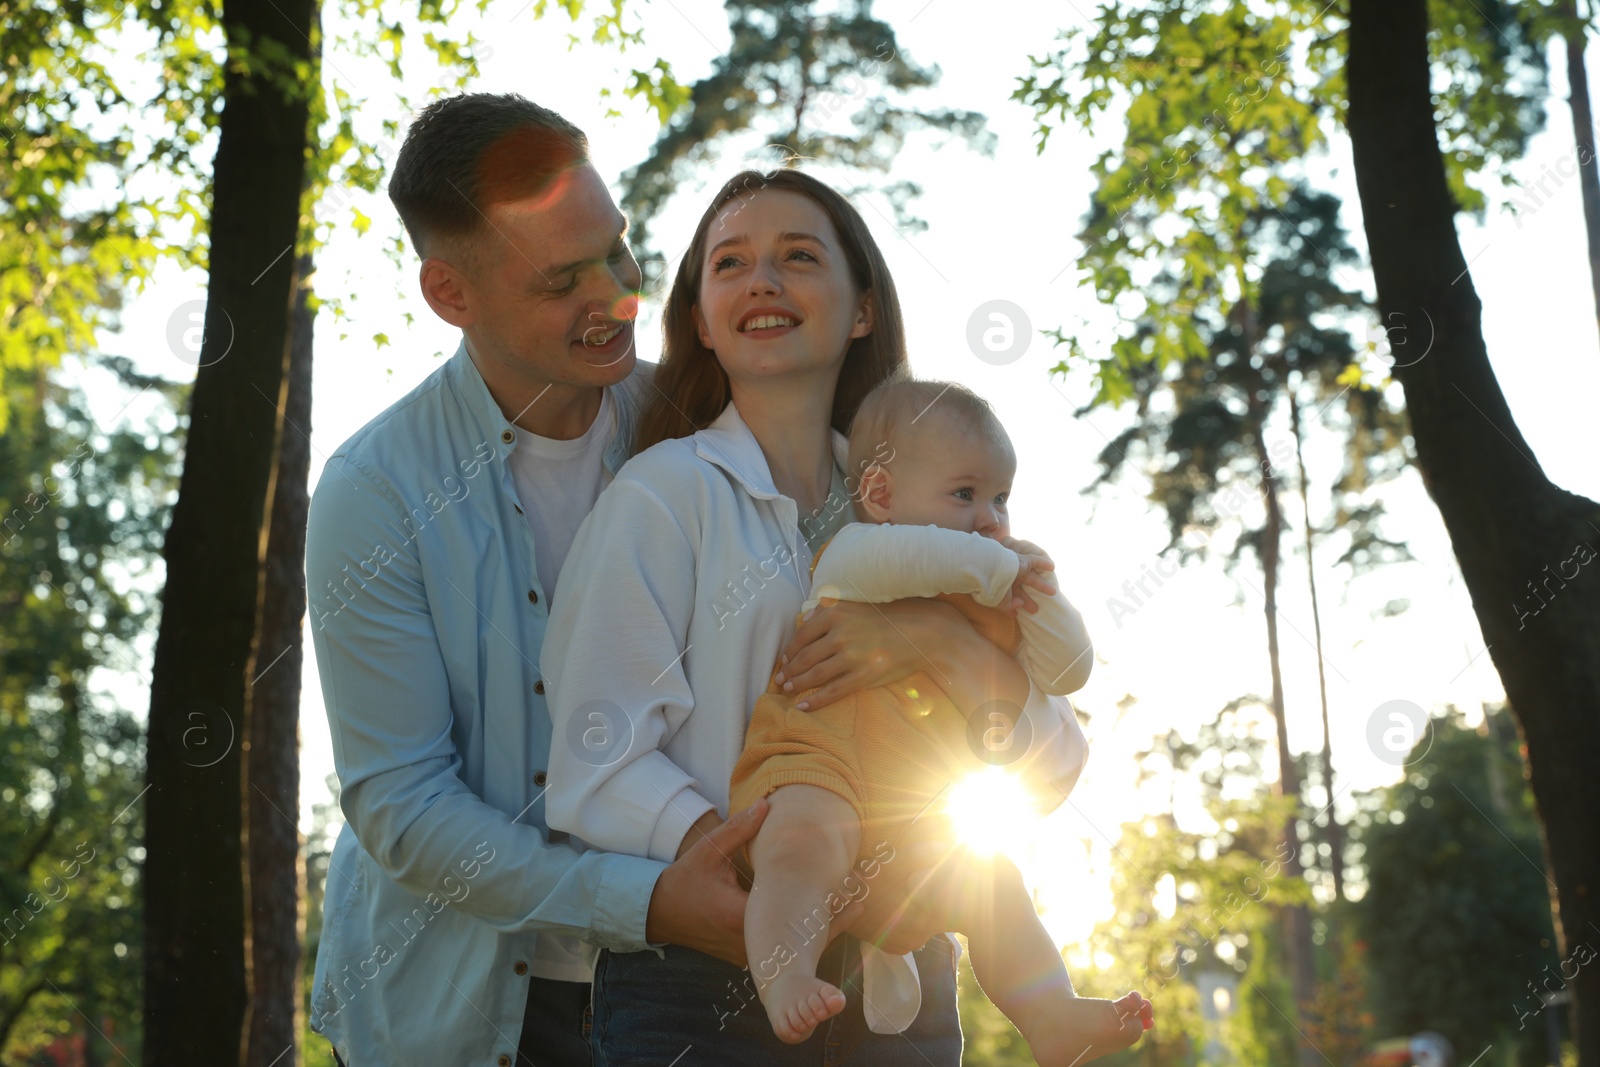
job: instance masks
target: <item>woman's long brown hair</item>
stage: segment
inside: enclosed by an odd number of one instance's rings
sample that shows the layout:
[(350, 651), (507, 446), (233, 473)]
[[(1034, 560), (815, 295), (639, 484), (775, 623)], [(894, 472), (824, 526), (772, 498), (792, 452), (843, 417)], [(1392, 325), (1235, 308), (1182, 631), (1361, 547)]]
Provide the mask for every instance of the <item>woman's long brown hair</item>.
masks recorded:
[(903, 320), (893, 280), (881, 253), (862, 218), (840, 193), (808, 174), (787, 167), (766, 174), (746, 170), (728, 180), (707, 208), (681, 261), (664, 309), (662, 358), (654, 377), (656, 392), (642, 416), (635, 444), (636, 453), (664, 440), (685, 437), (715, 421), (731, 399), (729, 379), (712, 350), (701, 344), (691, 312), (699, 297), (708, 229), (728, 202), (766, 189), (785, 190), (809, 197), (828, 215), (840, 240), (857, 289), (871, 294), (873, 329), (868, 335), (852, 339), (837, 381), (830, 424), (841, 433), (848, 433), (850, 422), (865, 395), (884, 379), (908, 373)]

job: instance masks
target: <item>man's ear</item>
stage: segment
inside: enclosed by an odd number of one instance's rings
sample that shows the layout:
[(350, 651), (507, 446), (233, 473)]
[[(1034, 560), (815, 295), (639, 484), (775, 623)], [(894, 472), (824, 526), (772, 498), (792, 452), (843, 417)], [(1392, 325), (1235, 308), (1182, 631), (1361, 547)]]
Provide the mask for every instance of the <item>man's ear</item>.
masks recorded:
[(875, 462), (863, 472), (858, 489), (862, 512), (870, 521), (878, 523), (888, 521), (892, 494), (892, 478), (887, 467)]
[(854, 338), (866, 336), (871, 334), (874, 324), (874, 316), (873, 312), (874, 304), (873, 293), (870, 289), (863, 292), (858, 312), (849, 337)]
[(434, 313), (451, 325), (463, 329), (473, 324), (475, 320), (468, 297), (468, 282), (459, 268), (440, 258), (432, 257), (424, 260), (419, 273), (420, 286), (424, 298)]

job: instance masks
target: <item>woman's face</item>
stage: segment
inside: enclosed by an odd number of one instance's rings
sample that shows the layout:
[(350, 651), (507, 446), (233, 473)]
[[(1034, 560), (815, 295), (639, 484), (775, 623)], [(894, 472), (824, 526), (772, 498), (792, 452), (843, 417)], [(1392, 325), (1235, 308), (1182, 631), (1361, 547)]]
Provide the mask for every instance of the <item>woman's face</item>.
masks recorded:
[(851, 340), (872, 332), (870, 295), (856, 289), (836, 231), (824, 210), (807, 196), (785, 190), (765, 189), (730, 201), (709, 225), (694, 319), (701, 343), (713, 351), (733, 382), (829, 369), (834, 382)]

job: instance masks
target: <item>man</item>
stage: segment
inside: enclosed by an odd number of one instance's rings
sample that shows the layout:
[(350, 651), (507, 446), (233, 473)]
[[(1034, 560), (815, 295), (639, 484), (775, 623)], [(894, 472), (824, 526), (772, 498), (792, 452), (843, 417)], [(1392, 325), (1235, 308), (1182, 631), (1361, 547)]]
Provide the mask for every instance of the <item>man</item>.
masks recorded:
[[(583, 1030), (592, 953), (574, 935), (581, 933), (595, 946), (637, 950), (661, 941), (724, 949), (742, 913), (742, 893), (714, 849), (667, 866), (628, 856), (588, 853), (547, 838), (541, 801), (550, 740), (539, 658), (545, 620), (571, 538), (609, 476), (625, 461), (649, 368), (636, 372), (632, 333), (641, 274), (624, 240), (624, 221), (592, 166), (583, 134), (557, 115), (519, 98), (477, 95), (436, 102), (415, 121), (396, 163), (389, 192), (423, 261), (419, 281), (431, 309), (463, 332), (463, 347), (442, 369), (358, 433), (331, 457), (313, 500), (306, 554), (312, 625), (347, 821), (332, 855), (311, 1019), (348, 1065), (530, 1062), (588, 1064)], [(760, 820), (724, 827), (718, 846), (733, 852)]]
[[(346, 1067), (443, 1063), (588, 1065), (589, 980), (596, 950), (634, 951), (676, 943), (743, 964), (743, 893), (728, 861), (760, 826), (764, 804), (723, 824), (670, 865), (632, 856), (582, 851), (545, 827), (543, 799), (551, 738), (540, 652), (549, 611), (572, 536), (627, 455), (653, 366), (636, 364), (633, 333), (641, 276), (625, 239), (626, 223), (588, 159), (585, 135), (561, 117), (520, 97), (476, 94), (437, 101), (416, 118), (396, 162), (389, 191), (421, 259), (420, 285), (430, 309), (463, 332), (462, 346), (447, 364), (351, 438), (331, 456), (312, 501), (306, 552), (310, 621), (347, 821), (330, 862), (310, 1019)], [(886, 948), (906, 952), (945, 927), (937, 893), (892, 925), (908, 883), (935, 862), (926, 851), (896, 864), (874, 895), (841, 918), (887, 934)]]

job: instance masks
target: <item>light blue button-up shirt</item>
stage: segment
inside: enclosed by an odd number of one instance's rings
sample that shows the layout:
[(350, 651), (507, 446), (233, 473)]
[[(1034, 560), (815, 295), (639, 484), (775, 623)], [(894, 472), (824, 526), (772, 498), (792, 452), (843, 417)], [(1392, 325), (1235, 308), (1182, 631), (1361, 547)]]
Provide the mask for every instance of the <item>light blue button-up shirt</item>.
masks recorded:
[[(519, 502), (507, 461), (517, 439), (463, 346), (443, 367), (342, 445), (328, 461), (311, 503), (307, 547), (309, 624), (325, 698), (346, 823), (332, 855), (311, 1012), (312, 1027), (330, 1038), (349, 1067), (495, 1063), (515, 1055), (531, 971), (539, 971), (536, 942), (553, 932), (621, 951), (643, 949), (649, 899), (664, 864), (628, 855), (582, 851), (546, 830), (543, 796), (551, 737), (540, 659), (550, 602), (538, 580), (532, 534)], [(603, 460), (613, 474), (626, 460), (652, 365), (644, 364), (612, 392), (619, 424)]]

